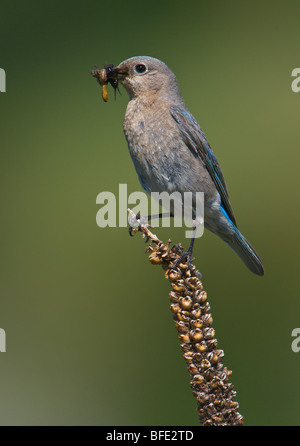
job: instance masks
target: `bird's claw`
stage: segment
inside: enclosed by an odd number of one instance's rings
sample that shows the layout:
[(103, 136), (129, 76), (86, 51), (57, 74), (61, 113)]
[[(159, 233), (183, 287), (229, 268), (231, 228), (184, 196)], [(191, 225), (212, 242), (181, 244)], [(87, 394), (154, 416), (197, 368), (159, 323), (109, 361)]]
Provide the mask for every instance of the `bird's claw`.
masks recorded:
[[(176, 269), (180, 263), (182, 263), (185, 259), (187, 260), (188, 268), (191, 269), (192, 269), (192, 261), (191, 263), (192, 257), (192, 251), (190, 250), (187, 251), (182, 253), (178, 258), (174, 263), (171, 268), (174, 269)], [(182, 252), (182, 250), (180, 251)]]
[[(133, 237), (133, 233), (138, 232), (136, 231), (141, 231), (140, 215), (139, 213), (134, 216), (135, 217), (130, 219), (128, 228), (129, 234), (132, 238)], [(139, 222), (138, 226), (137, 227), (136, 223)]]
[[(140, 231), (140, 232), (144, 232), (142, 230), (142, 227), (146, 225), (148, 223), (141, 221), (147, 219), (147, 222), (148, 222), (148, 217), (144, 217), (146, 218), (140, 216), (140, 213), (139, 213), (135, 215), (134, 222), (132, 218), (129, 223), (128, 230), (130, 236), (133, 237), (133, 234)], [(145, 236), (145, 240), (146, 244), (148, 242), (150, 238), (149, 236)], [(138, 223), (138, 225), (135, 224)]]

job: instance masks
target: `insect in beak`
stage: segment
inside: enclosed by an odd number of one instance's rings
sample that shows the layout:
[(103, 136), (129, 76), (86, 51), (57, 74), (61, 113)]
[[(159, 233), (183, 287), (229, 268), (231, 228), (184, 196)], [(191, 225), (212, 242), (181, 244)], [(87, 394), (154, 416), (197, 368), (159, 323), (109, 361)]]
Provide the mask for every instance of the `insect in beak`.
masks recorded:
[(97, 66), (95, 66), (96, 69), (91, 71), (91, 75), (96, 78), (98, 83), (101, 85), (102, 89), (102, 97), (105, 102), (109, 101), (108, 100), (107, 84), (110, 83), (111, 85), (114, 89), (114, 95), (116, 100), (116, 91), (118, 90), (121, 95), (119, 88), (118, 87), (118, 80), (114, 78), (110, 77), (110, 76), (114, 69), (114, 66), (111, 64), (103, 66), (105, 67), (103, 68), (105, 69), (99, 70)]

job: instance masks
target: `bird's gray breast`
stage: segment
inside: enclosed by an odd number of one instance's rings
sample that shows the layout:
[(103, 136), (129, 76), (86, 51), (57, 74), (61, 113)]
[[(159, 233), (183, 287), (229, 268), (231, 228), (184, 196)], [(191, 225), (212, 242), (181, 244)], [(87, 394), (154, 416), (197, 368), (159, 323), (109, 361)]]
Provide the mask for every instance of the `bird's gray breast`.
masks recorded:
[(124, 121), (124, 132), (128, 143), (129, 151), (141, 183), (144, 189), (149, 193), (152, 191), (159, 192), (166, 191), (170, 193), (176, 190), (180, 190), (188, 187), (188, 183), (184, 185), (185, 180), (184, 175), (195, 161), (190, 153), (184, 149), (185, 144), (181, 139), (180, 134), (174, 121), (169, 112), (169, 108), (159, 107), (155, 110), (151, 109), (143, 108), (137, 104), (133, 106), (129, 103)]
[(177, 124), (172, 117), (169, 111), (169, 104), (162, 103), (159, 107), (144, 107), (138, 102), (130, 101), (128, 105), (124, 120), (124, 132), (128, 143), (129, 151), (142, 186), (147, 193), (165, 191), (169, 193), (178, 192), (182, 193), (187, 192), (204, 192), (205, 207), (210, 210), (219, 200), (219, 195), (216, 191), (209, 173), (201, 160), (193, 155), (183, 140)]

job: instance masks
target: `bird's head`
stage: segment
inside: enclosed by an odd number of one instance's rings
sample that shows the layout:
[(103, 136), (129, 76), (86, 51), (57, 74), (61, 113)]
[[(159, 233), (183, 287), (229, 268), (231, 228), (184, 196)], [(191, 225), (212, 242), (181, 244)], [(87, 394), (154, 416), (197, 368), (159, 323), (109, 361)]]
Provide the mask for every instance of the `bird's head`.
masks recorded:
[(107, 81), (116, 80), (124, 86), (131, 98), (140, 97), (146, 95), (161, 95), (170, 98), (170, 97), (180, 95), (178, 88), (176, 77), (174, 74), (165, 63), (155, 58), (146, 56), (136, 56), (128, 59), (122, 62), (117, 66), (111, 69), (107, 73)]

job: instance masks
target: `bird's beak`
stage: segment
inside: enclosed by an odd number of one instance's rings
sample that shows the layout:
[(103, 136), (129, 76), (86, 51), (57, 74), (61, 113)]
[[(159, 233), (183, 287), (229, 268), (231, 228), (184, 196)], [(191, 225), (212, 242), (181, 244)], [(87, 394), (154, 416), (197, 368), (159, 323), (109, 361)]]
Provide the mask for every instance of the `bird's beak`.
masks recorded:
[(129, 72), (128, 68), (123, 66), (123, 67), (118, 66), (110, 69), (107, 69), (107, 79), (108, 81), (113, 80), (121, 81), (126, 78), (129, 74)]

